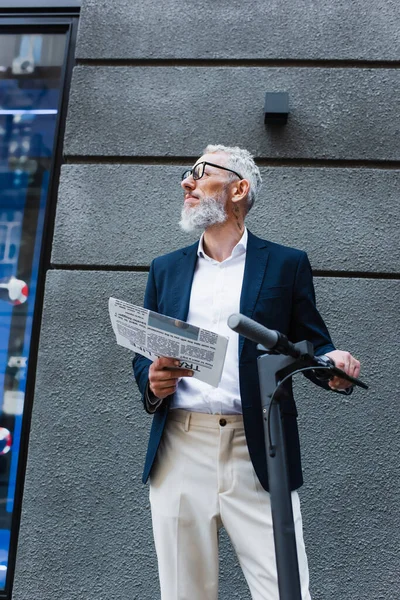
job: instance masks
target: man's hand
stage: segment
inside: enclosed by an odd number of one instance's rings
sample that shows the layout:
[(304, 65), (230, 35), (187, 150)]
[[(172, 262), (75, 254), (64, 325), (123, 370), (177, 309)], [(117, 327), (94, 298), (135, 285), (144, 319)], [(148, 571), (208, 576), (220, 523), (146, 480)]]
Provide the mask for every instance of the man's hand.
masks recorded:
[(191, 370), (179, 368), (180, 361), (174, 358), (160, 357), (151, 364), (149, 370), (149, 383), (150, 391), (158, 398), (163, 399), (175, 392), (180, 377), (191, 377), (195, 373)]
[[(360, 371), (360, 362), (356, 359), (348, 352), (339, 350), (337, 350), (326, 353), (326, 356), (330, 357), (334, 362), (336, 367), (342, 370), (347, 374), (353, 377), (358, 378)], [(351, 382), (335, 376), (335, 377), (327, 383), (331, 389), (338, 390), (348, 388), (352, 386)]]

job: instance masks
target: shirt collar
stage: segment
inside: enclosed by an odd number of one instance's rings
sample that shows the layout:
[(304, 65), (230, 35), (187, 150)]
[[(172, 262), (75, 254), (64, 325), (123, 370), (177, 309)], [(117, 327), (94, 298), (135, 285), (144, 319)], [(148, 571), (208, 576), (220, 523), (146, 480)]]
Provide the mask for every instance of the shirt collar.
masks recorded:
[[(244, 232), (240, 240), (235, 246), (232, 251), (231, 255), (228, 259), (245, 253), (247, 248), (248, 236), (248, 231), (245, 226)], [(199, 241), (197, 253), (198, 257), (204, 258), (210, 260), (212, 260), (204, 251), (203, 243), (204, 231)]]

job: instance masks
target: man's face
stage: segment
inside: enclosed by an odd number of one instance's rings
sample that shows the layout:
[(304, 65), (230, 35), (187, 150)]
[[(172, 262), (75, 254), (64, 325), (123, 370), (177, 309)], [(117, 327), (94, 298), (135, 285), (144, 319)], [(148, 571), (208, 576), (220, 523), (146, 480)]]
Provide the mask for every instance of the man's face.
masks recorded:
[[(204, 165), (204, 175), (199, 179), (194, 179), (193, 175), (190, 175), (183, 180), (181, 184), (184, 191), (184, 205), (182, 209), (180, 225), (184, 231), (189, 232), (196, 230), (202, 230), (213, 225), (224, 223), (228, 219), (227, 204), (229, 197), (230, 176), (228, 172), (213, 166)], [(197, 160), (193, 168), (200, 163), (204, 162), (210, 162), (216, 165), (225, 166), (227, 161), (227, 156), (223, 153), (217, 153), (213, 154), (205, 154)]]
[[(181, 183), (184, 193), (184, 205), (190, 207), (194, 207), (201, 203), (204, 198), (214, 198), (220, 196), (222, 192), (226, 191), (228, 185), (230, 181), (230, 176), (228, 171), (207, 165), (204, 166), (204, 175), (199, 179), (195, 180), (192, 175), (185, 178)], [(194, 166), (202, 162), (208, 162), (225, 167), (227, 162), (227, 155), (223, 153), (214, 153), (212, 154), (206, 154), (200, 157), (196, 162)]]

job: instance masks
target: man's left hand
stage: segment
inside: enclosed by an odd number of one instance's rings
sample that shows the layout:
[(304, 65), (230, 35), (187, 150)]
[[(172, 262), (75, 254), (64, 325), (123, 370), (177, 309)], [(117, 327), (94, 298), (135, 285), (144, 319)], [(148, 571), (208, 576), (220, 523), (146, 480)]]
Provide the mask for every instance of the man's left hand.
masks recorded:
[[(342, 370), (347, 374), (353, 377), (358, 378), (360, 371), (360, 362), (352, 356), (349, 352), (338, 350), (334, 350), (325, 354), (334, 361), (336, 367)], [(346, 389), (352, 386), (352, 383), (344, 379), (335, 376), (335, 377), (327, 383), (331, 389), (336, 390)]]

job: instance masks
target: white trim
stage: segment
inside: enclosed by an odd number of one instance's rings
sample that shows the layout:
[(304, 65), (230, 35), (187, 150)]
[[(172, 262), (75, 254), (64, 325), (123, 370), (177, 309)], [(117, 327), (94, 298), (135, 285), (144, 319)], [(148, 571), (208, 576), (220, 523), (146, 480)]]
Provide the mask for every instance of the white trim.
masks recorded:
[(0, 8), (29, 8), (29, 9), (33, 8), (37, 9), (42, 8), (80, 8), (82, 4), (82, 0), (16, 0), (8, 2), (3, 1)]
[(57, 109), (9, 109), (11, 110), (5, 109), (0, 109), (0, 115), (16, 115), (29, 114), (44, 115), (55, 114), (59, 113)]

